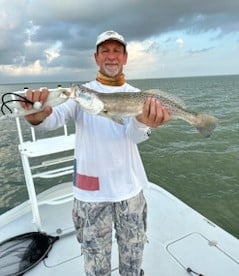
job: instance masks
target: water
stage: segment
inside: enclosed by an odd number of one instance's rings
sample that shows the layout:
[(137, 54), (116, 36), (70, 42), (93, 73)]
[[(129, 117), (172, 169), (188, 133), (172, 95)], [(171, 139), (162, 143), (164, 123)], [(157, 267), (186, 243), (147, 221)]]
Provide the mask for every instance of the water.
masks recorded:
[[(238, 144), (239, 138), (239, 76), (220, 76), (214, 77), (179, 78), (169, 79), (135, 80), (129, 82), (142, 89), (157, 88), (170, 92), (184, 99), (186, 105), (190, 110), (206, 112), (219, 118), (220, 122), (212, 137), (208, 139), (201, 137), (194, 128), (182, 121), (173, 121), (168, 124), (153, 131), (149, 140), (143, 143), (139, 147), (149, 180), (161, 186), (228, 231), (239, 238), (239, 148)], [(14, 120), (0, 121), (0, 132), (1, 136), (0, 145), (0, 214), (25, 200), (27, 196), (21, 164), (17, 148), (18, 140)], [(0, 93), (22, 89), (27, 84), (17, 84), (15, 85), (0, 85)], [(32, 88), (38, 88), (42, 86), (56, 87), (58, 83), (37, 83), (28, 85)], [(52, 183), (45, 184), (40, 182), (36, 190), (41, 191)], [(64, 86), (69, 86), (71, 83), (60, 83)], [(26, 132), (25, 137), (30, 135)]]

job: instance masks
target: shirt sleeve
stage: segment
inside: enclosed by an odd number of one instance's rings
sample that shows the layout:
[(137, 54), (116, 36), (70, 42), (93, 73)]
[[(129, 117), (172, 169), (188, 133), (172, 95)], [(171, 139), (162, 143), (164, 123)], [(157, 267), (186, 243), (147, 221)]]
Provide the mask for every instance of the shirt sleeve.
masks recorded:
[(134, 117), (132, 118), (131, 118), (128, 125), (127, 132), (128, 137), (133, 140), (137, 144), (147, 140), (148, 139), (149, 139), (151, 133), (151, 129), (144, 124), (140, 122)]
[(76, 104), (73, 100), (69, 99), (68, 101), (64, 103), (57, 106), (53, 107), (53, 111), (51, 115), (45, 119), (42, 123), (36, 126), (34, 126), (35, 129), (46, 130), (53, 130), (63, 126), (65, 124), (70, 120), (68, 119), (74, 118), (75, 114)]

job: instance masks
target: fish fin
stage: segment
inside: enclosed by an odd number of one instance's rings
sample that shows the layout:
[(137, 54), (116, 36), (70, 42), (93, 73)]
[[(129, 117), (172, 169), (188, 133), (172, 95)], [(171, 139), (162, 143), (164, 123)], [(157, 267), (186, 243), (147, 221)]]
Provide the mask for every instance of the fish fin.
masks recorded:
[(145, 92), (151, 94), (157, 94), (162, 97), (167, 99), (173, 102), (179, 106), (181, 107), (185, 107), (185, 104), (183, 100), (175, 95), (161, 90), (159, 89), (148, 89), (150, 90), (146, 90)]
[(110, 119), (119, 124), (124, 125), (124, 121), (122, 117), (114, 116), (112, 117), (110, 117)]
[(116, 115), (114, 115), (110, 114), (105, 111), (101, 112), (97, 115), (100, 115), (109, 119), (119, 124), (124, 125), (124, 118), (120, 116)]
[(216, 127), (218, 123), (219, 120), (216, 117), (205, 114), (199, 113), (196, 116), (196, 122), (194, 125), (199, 132), (205, 137), (209, 137), (211, 136), (213, 131)]

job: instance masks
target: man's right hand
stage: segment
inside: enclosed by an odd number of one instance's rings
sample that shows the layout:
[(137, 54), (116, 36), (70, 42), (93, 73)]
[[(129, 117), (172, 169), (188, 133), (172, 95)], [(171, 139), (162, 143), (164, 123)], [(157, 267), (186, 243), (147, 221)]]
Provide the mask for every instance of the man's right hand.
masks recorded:
[(142, 123), (152, 128), (155, 128), (168, 122), (169, 122), (170, 118), (170, 112), (161, 105), (156, 99), (152, 98), (148, 98), (145, 103), (144, 105), (143, 112), (137, 116), (136, 117), (137, 120)]
[[(43, 110), (33, 114), (27, 115), (26, 114), (25, 118), (29, 123), (33, 125), (37, 125), (43, 122), (52, 112), (52, 107), (49, 106), (45, 106)], [(45, 89), (37, 90), (27, 90), (26, 94), (26, 98), (33, 102), (40, 102), (43, 106), (46, 101), (48, 97), (49, 92), (48, 89), (44, 88)], [(33, 108), (32, 104), (24, 102), (21, 103), (24, 109), (31, 109)]]

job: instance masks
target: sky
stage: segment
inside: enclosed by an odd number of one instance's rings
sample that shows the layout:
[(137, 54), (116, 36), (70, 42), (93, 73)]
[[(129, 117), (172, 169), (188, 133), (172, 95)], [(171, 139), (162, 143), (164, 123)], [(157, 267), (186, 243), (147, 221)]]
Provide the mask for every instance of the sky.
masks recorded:
[(124, 36), (127, 42), (128, 61), (124, 71), (127, 79), (164, 78), (176, 77), (239, 74), (239, 0), (233, 0), (96, 0), (0, 0), (0, 83), (44, 82), (73, 81), (85, 81), (94, 79), (98, 70), (94, 60), (95, 44), (98, 35), (107, 30), (115, 30)]

